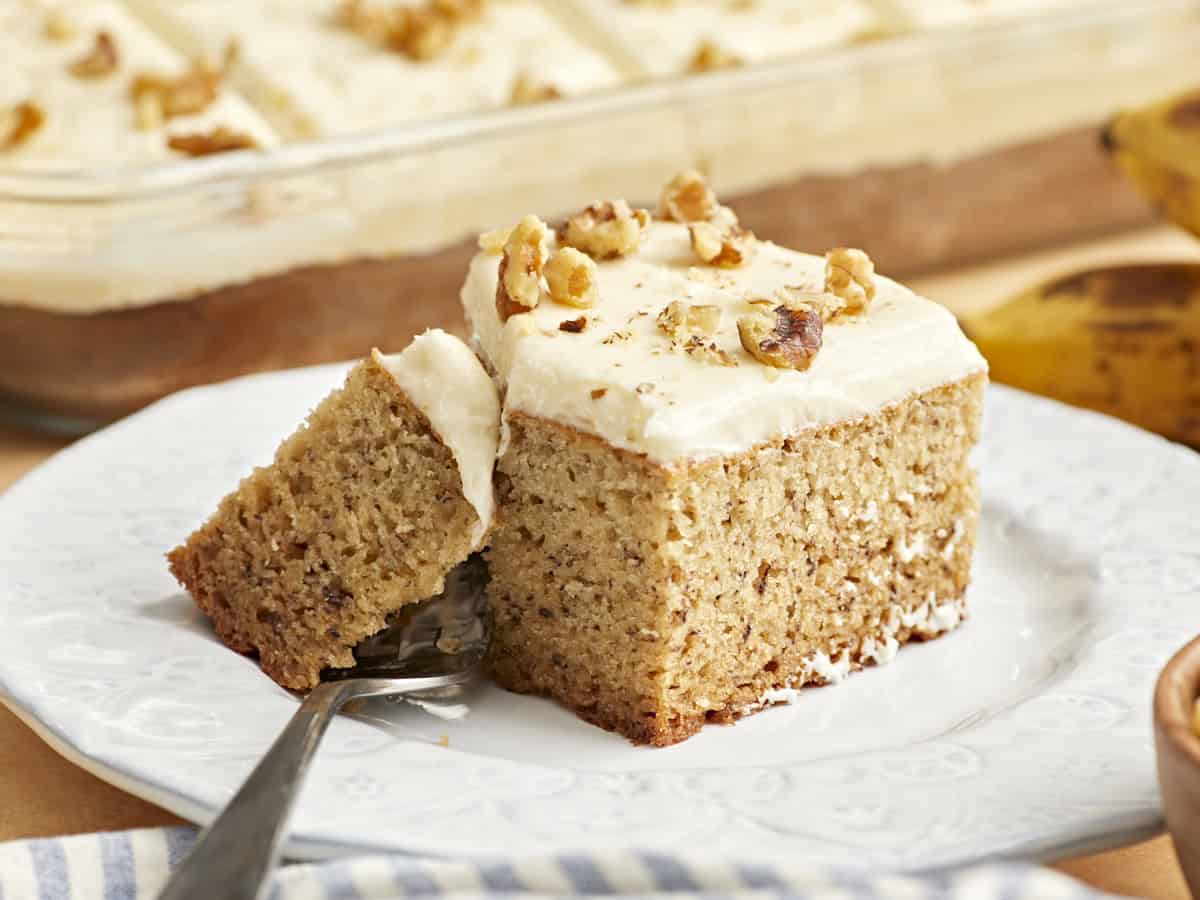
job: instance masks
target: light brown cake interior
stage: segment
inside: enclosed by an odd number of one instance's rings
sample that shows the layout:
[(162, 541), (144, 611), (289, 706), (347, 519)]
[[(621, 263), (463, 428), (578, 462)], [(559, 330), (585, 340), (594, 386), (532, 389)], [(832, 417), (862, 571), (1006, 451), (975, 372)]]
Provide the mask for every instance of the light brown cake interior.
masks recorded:
[(329, 396), (278, 450), (273, 463), (250, 474), (187, 543), (169, 553), (170, 569), (211, 619), (221, 639), (239, 652), (256, 652), (263, 669), (280, 684), (293, 689), (312, 688), (325, 668), (353, 665), (352, 647), (384, 627), (387, 616), (402, 606), (440, 593), (446, 573), (470, 554), (478, 515), (464, 496), (455, 459), (422, 414), (385, 370), (370, 358), (352, 370), (343, 388)]
[(510, 412), (511, 441), (499, 464), (500, 515), (488, 555), (496, 633), (490, 665), (504, 687), (554, 697), (587, 720), (642, 742), (664, 745), (683, 740), (707, 722), (728, 720), (770, 704), (772, 690), (823, 682), (838, 668), (884, 658), (908, 639), (934, 636), (957, 622), (968, 577), (978, 509), (977, 487), (966, 457), (979, 432), (984, 374), (916, 395), (857, 421), (840, 423), (765, 444), (743, 454), (677, 467), (663, 467), (558, 424)]

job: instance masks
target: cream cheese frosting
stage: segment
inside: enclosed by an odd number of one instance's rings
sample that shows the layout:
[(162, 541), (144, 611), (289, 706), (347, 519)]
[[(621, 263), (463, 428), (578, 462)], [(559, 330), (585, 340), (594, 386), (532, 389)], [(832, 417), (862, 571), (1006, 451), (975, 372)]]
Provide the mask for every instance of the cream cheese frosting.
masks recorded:
[(616, 0), (568, 0), (561, 6), (574, 11), (580, 22), (591, 28), (598, 38), (633, 74), (660, 76), (686, 72), (700, 47), (706, 44), (745, 64), (783, 58), (843, 44), (880, 26), (882, 20), (868, 4), (854, 0), (756, 0), (752, 3), (732, 4), (726, 0), (681, 0), (669, 3)]
[(618, 73), (606, 59), (575, 39), (534, 0), (486, 3), (480, 20), (463, 25), (448, 48), (428, 60), (412, 61), (399, 52), (376, 45), (335, 21), (336, 0), (131, 0), (142, 15), (189, 54), (218, 52), (231, 39), (239, 45), (238, 85), (280, 129), (294, 139), (362, 132), (416, 120), (502, 107), (510, 104), (519, 76), (567, 96), (618, 83)]
[[(877, 279), (877, 293), (868, 313), (826, 324), (822, 348), (807, 372), (765, 367), (742, 348), (735, 321), (752, 310), (749, 299), (770, 298), (783, 287), (822, 291), (825, 260), (759, 241), (749, 262), (737, 269), (699, 266), (684, 225), (654, 220), (647, 229), (636, 254), (597, 264), (599, 299), (591, 310), (581, 311), (543, 299), (534, 312), (500, 321), (495, 302), (500, 256), (483, 251), (473, 259), (461, 298), (481, 351), (505, 387), (505, 416), (516, 412), (561, 422), (664, 465), (743, 451), (765, 441), (834, 422), (862, 417), (914, 394), (987, 370), (985, 361), (946, 309), (885, 278)], [(722, 365), (706, 356), (676, 350), (655, 319), (671, 301), (720, 307), (722, 317), (713, 341), (735, 365)], [(582, 334), (563, 332), (559, 325), (583, 312), (589, 321)]]
[(1096, 5), (1095, 0), (934, 0), (887, 0), (895, 7), (904, 26), (911, 28), (934, 28), (950, 26), (971, 26), (1010, 21), (1074, 8), (1083, 11), (1094, 11)]
[[(26, 101), (35, 104), (45, 116), (43, 126), (20, 144), (0, 152), (0, 167), (31, 171), (122, 167), (184, 157), (166, 145), (170, 135), (205, 134), (220, 126), (249, 136), (261, 148), (279, 143), (274, 131), (243, 99), (226, 89), (204, 110), (196, 114), (171, 118), (158, 127), (139, 129), (130, 92), (131, 81), (138, 73), (178, 76), (192, 63), (160, 40), (120, 3), (103, 0), (73, 0), (64, 3), (47, 0), (11, 0), (0, 5), (0, 110)], [(81, 77), (71, 72), (71, 65), (85, 56), (102, 30), (112, 37), (116, 50), (116, 70), (96, 77)]]
[(464, 496), (474, 508), (479, 520), (472, 536), (477, 549), (481, 545), (491, 524), (495, 507), (492, 477), (499, 441), (500, 407), (495, 385), (474, 354), (462, 341), (435, 328), (417, 336), (405, 350), (389, 356), (373, 350), (373, 359), (387, 371), (429, 421), (431, 426), (451, 452), (459, 468)]

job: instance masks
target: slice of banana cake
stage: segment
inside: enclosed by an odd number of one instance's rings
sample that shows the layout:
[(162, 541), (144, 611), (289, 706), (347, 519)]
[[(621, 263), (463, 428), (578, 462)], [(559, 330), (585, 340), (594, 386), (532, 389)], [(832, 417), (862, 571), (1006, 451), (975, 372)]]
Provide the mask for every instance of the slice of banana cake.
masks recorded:
[(236, 651), (256, 654), (265, 673), (284, 687), (303, 690), (315, 686), (323, 668), (353, 666), (353, 647), (385, 626), (388, 616), (402, 606), (439, 594), (447, 572), (484, 544), (495, 510), (492, 479), (498, 439), (499, 405), (495, 386), (469, 347), (442, 331), (431, 331), (417, 337), (402, 353), (389, 356), (375, 352), (351, 370), (343, 386), (324, 400), (297, 431), (283, 442), (270, 465), (256, 470), (222, 501), (213, 516), (168, 557), (171, 571), (213, 623), (219, 638)]
[(880, 276), (862, 251), (838, 249), (821, 258), (782, 249), (743, 230), (696, 173), (685, 173), (666, 186), (656, 214), (616, 201), (595, 204), (552, 229), (531, 215), (509, 232), (484, 235), (461, 295), (481, 353), (505, 394), (497, 486), (500, 511), (488, 554), (495, 637), (489, 666), (500, 684), (555, 698), (585, 719), (638, 741), (663, 746), (686, 739), (708, 721), (728, 721), (792, 697), (800, 685), (833, 682), (867, 663), (886, 662), (909, 640), (935, 636), (956, 626), (963, 615), (979, 502), (968, 454), (979, 433), (986, 364), (945, 309)]

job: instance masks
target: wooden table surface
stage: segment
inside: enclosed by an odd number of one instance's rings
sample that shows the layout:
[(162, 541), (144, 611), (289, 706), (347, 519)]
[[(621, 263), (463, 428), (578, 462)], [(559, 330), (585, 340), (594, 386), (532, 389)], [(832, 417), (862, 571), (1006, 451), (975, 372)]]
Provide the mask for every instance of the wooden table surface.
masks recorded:
[[(10, 712), (0, 706), (0, 840), (161, 825), (178, 822), (171, 814), (115, 789), (59, 757)], [(983, 308), (1010, 295), (1034, 280), (1084, 265), (1124, 260), (1167, 259), (1200, 259), (1200, 245), (1172, 229), (1160, 228), (913, 281), (915, 288), (957, 310)], [(1059, 864), (1059, 869), (1111, 893), (1165, 900), (1184, 900), (1188, 895), (1168, 837), (1162, 836), (1144, 843)], [(42, 436), (0, 426), (0, 491), (68, 441)]]

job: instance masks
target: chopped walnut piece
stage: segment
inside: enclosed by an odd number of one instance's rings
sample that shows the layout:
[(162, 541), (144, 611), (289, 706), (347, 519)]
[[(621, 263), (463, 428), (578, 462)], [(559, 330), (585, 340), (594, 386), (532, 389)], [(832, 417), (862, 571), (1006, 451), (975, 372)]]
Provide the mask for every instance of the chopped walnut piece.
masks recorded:
[(802, 308), (794, 309), (781, 304), (770, 312), (759, 311), (740, 317), (737, 324), (741, 344), (754, 357), (767, 366), (803, 371), (809, 368), (821, 347), (823, 327), (820, 315), (815, 310)]
[(385, 46), (404, 54), (415, 61), (424, 61), (437, 57), (450, 46), (461, 28), (481, 15), (484, 4), (483, 0), (425, 0), (423, 5), (384, 5), (361, 0), (343, 0), (334, 16), (336, 23), (353, 31), (369, 42)]
[(695, 73), (701, 73), (739, 67), (744, 63), (740, 57), (710, 40), (704, 40), (699, 44), (688, 65), (688, 71)]
[(846, 302), (840, 297), (826, 291), (811, 291), (799, 286), (786, 286), (776, 291), (776, 301), (766, 300), (760, 301), (772, 307), (780, 303), (793, 309), (810, 308), (817, 312), (823, 322), (827, 323), (836, 318), (846, 307)]
[(387, 44), (415, 61), (426, 61), (437, 57), (452, 43), (458, 26), (449, 16), (434, 8), (412, 9), (403, 20), (404, 25), (393, 29), (388, 36)]
[(69, 67), (69, 72), (77, 78), (88, 79), (104, 77), (116, 71), (119, 66), (119, 55), (115, 40), (109, 32), (101, 30), (96, 33), (92, 46), (85, 55), (74, 61)]
[(563, 97), (562, 91), (552, 83), (541, 81), (523, 71), (518, 74), (514, 80), (511, 92), (511, 103), (515, 105), (528, 105), (560, 99)]
[(718, 331), (721, 318), (721, 308), (715, 305), (691, 305), (678, 301), (672, 301), (661, 310), (656, 319), (659, 328), (673, 339), (682, 340), (692, 333), (711, 337)]
[(564, 320), (559, 323), (558, 329), (563, 332), (576, 334), (581, 333), (587, 328), (588, 322), (587, 317), (582, 315), (574, 319)]
[(631, 209), (623, 199), (590, 205), (580, 213), (568, 219), (559, 226), (557, 234), (560, 245), (577, 248), (595, 259), (610, 259), (628, 255), (636, 251), (640, 242), (643, 228), (649, 223), (649, 214), (643, 209)]
[(503, 251), (504, 246), (510, 233), (511, 229), (502, 228), (490, 230), (481, 234), (478, 239), (478, 245), (479, 249), (487, 253), (495, 255), (500, 255)]
[(724, 350), (719, 348), (715, 342), (704, 340), (701, 336), (694, 335), (689, 338), (682, 348), (685, 353), (694, 358), (728, 367), (734, 367), (738, 366), (737, 360)]
[(825, 290), (845, 302), (845, 312), (851, 314), (867, 312), (876, 292), (876, 287), (873, 262), (866, 253), (857, 249), (837, 248), (826, 253)]
[(696, 222), (708, 220), (718, 205), (716, 197), (701, 173), (693, 169), (682, 172), (665, 185), (660, 197), (658, 213), (661, 218), (682, 223)]
[(712, 222), (696, 222), (688, 226), (691, 245), (698, 258), (709, 265), (725, 268), (740, 267), (749, 257), (754, 239), (753, 233), (736, 225), (723, 229)]
[(245, 149), (255, 149), (257, 145), (253, 138), (243, 133), (234, 131), (223, 126), (219, 126), (206, 133), (198, 133), (171, 135), (167, 141), (167, 146), (171, 149), (193, 157), (205, 156)]
[(355, 33), (369, 42), (381, 44), (386, 43), (391, 32), (405, 11), (380, 7), (361, 0), (342, 0), (337, 7), (334, 17), (335, 23)]
[(578, 308), (588, 308), (594, 305), (598, 298), (597, 269), (595, 262), (585, 254), (571, 247), (562, 247), (551, 256), (545, 268), (545, 273), (550, 299), (557, 303)]
[(0, 106), (0, 151), (7, 151), (17, 147), (26, 141), (44, 125), (45, 115), (39, 106), (27, 100), (6, 108)]
[(206, 62), (201, 62), (192, 65), (188, 70), (176, 76), (142, 73), (135, 76), (131, 84), (130, 91), (135, 107), (138, 127), (144, 130), (156, 127), (166, 120), (175, 117), (197, 114), (203, 111), (218, 98), (225, 69)]
[(547, 246), (548, 228), (536, 215), (526, 215), (510, 233), (505, 243), (500, 263), (496, 297), (496, 306), (501, 322), (505, 322), (512, 316), (529, 312), (536, 308), (540, 300), (542, 276), (547, 256)]
[(611, 345), (622, 342), (627, 341), (632, 339), (632, 331), (627, 328), (623, 328), (612, 332), (600, 341), (605, 345)]
[(47, 11), (43, 23), (43, 32), (46, 37), (54, 41), (63, 42), (72, 39), (78, 32), (76, 24), (62, 7), (54, 7)]

